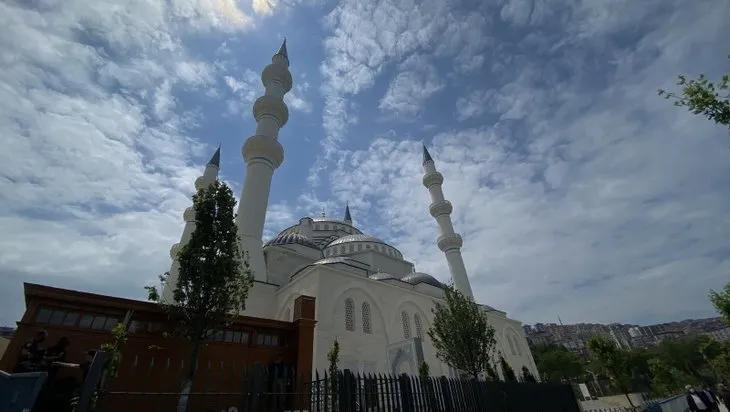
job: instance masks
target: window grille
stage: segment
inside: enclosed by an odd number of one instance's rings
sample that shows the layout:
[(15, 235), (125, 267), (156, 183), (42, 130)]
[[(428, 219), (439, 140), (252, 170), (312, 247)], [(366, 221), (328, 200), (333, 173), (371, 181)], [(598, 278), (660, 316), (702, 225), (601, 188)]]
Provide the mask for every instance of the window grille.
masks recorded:
[(416, 335), (419, 339), (423, 340), (423, 332), (421, 320), (419, 315), (415, 313), (414, 317), (414, 321), (416, 330)]
[(408, 314), (404, 311), (401, 313), (404, 339), (409, 339), (411, 336), (411, 332), (409, 318)]
[(346, 330), (351, 331), (355, 331), (354, 322), (354, 305), (353, 300), (349, 298), (345, 300), (345, 316)]
[(363, 326), (362, 324), (363, 332), (369, 334), (373, 333), (372, 332), (371, 325), (371, 314), (370, 307), (369, 303), (365, 302), (363, 302), (362, 307), (362, 318)]
[(507, 334), (508, 341), (512, 355), (515, 356), (516, 354), (515, 345), (513, 341), (512, 336), (509, 334)]
[(517, 355), (521, 357), (522, 355), (522, 353), (520, 341), (519, 337), (515, 336), (514, 337), (514, 344), (516, 348), (517, 354)]

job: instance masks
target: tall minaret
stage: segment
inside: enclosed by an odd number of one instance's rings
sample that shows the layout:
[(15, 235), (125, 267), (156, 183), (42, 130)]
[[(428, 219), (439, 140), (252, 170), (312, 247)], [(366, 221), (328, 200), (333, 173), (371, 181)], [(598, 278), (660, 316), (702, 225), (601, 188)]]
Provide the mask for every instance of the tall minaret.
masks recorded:
[(272, 178), (275, 169), (279, 167), (284, 159), (283, 147), (278, 141), (279, 130), (286, 124), (289, 116), (288, 109), (283, 100), (284, 95), (292, 89), (292, 77), (288, 69), (289, 63), (286, 46), (286, 39), (280, 49), (272, 58), (272, 63), (265, 67), (261, 77), (265, 90), (264, 95), (258, 98), (253, 106), (253, 115), (257, 123), (255, 135), (249, 138), (243, 146), (242, 152), (247, 168), (238, 209), (237, 225), (242, 244), (242, 249), (249, 254), (249, 264), (256, 280), (266, 281), (266, 269), (262, 246), (262, 238)]
[[(179, 274), (179, 263), (177, 259), (177, 254), (181, 247), (188, 243), (196, 226), (194, 208), (191, 206), (186, 209), (183, 215), (185, 223), (180, 242), (175, 244), (171, 247), (170, 254), (172, 262), (167, 281), (163, 288), (163, 293), (162, 297), (164, 302), (169, 303), (174, 302), (173, 293), (176, 286)], [(196, 190), (207, 187), (212, 183), (217, 180), (220, 166), (220, 145), (206, 166), (204, 173), (196, 179), (195, 184)]]
[(442, 189), (443, 175), (436, 170), (433, 159), (424, 144), (423, 149), (423, 165), (424, 171), (423, 184), (429, 191), (432, 202), (429, 208), (431, 214), (436, 220), (439, 226), (440, 232), (437, 243), (440, 250), (444, 252), (455, 288), (473, 301), (473, 295), (461, 251), (463, 240), (461, 236), (455, 232), (450, 216), (453, 209), (452, 204), (444, 198)]

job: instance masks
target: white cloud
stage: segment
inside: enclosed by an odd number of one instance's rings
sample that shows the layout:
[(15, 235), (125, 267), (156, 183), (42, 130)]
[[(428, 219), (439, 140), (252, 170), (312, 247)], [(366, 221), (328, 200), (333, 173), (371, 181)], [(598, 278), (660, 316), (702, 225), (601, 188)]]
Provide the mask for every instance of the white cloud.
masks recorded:
[(466, 95), (458, 98), (456, 104), (457, 116), (457, 120), (462, 121), (480, 116), (488, 111), (488, 102), (492, 92), (488, 90), (473, 90)]
[[(399, 63), (401, 59), (415, 52), (436, 50), (436, 55), (445, 58), (455, 58), (455, 71), (462, 73), (473, 71), (483, 64), (485, 58), (479, 54), (488, 41), (484, 32), (487, 28), (484, 14), (474, 10), (465, 10), (456, 2), (446, 2), (435, 0), (425, 0), (416, 5), (411, 0), (381, 1), (366, 7), (356, 0), (342, 0), (325, 19), (325, 26), (332, 34), (324, 40), (326, 58), (320, 67), (324, 78), (322, 93), (325, 98), (323, 117), (325, 136), (321, 143), (323, 154), (310, 171), (309, 183), (315, 187), (319, 182), (320, 174), (327, 169), (325, 165), (342, 143), (346, 141), (348, 118), (358, 114), (348, 109), (349, 99), (370, 88), (387, 65)], [(413, 110), (414, 102), (388, 97), (385, 104), (396, 104), (408, 111)], [(410, 82), (407, 76), (398, 82), (406, 84)]]
[(266, 15), (270, 15), (277, 6), (279, 4), (278, 0), (253, 0), (252, 3), (253, 10), (258, 14)]
[[(520, 11), (516, 8), (501, 16), (517, 24), (546, 24), (558, 21), (570, 28), (562, 40), (543, 30), (540, 35), (557, 42), (554, 50), (544, 48), (545, 43), (529, 36), (517, 44), (506, 43), (495, 50), (492, 83), (457, 98), (457, 118), (477, 120), (486, 113), (495, 114), (499, 122), (481, 121), (482, 126), (436, 134), (430, 147), (438, 168), (445, 175), (444, 192), (454, 205), (454, 223), (465, 239), (464, 255), (478, 299), (528, 321), (554, 321), (559, 314), (564, 321), (659, 321), (712, 314), (706, 292), (727, 282), (730, 252), (724, 239), (730, 230), (730, 198), (724, 188), (730, 183), (730, 158), (726, 146), (726, 130), (672, 106), (655, 94), (659, 87), (671, 87), (678, 72), (705, 72), (716, 77), (727, 66), (724, 53), (701, 45), (719, 44), (730, 35), (726, 22), (730, 15), (730, 6), (721, 2), (709, 2), (682, 9), (637, 5), (637, 16), (650, 16), (629, 47), (613, 43), (611, 37), (638, 21), (631, 4), (619, 1), (596, 5), (583, 4), (571, 15), (562, 5), (552, 17), (537, 1)], [(429, 197), (421, 184), (420, 141), (378, 137), (367, 148), (338, 151), (330, 180), (335, 197), (359, 204), (374, 219), (366, 227), (399, 247), (420, 268), (445, 280), (449, 274), (443, 257), (436, 247), (437, 226), (428, 213)], [(513, 49), (526, 48), (533, 55), (514, 54)]]
[[(140, 0), (122, 3), (64, 1), (53, 7), (35, 8), (0, 2), (0, 24), (5, 32), (0, 41), (0, 134), (5, 137), (0, 157), (0, 239), (0, 268), (6, 275), (0, 289), (22, 300), (20, 281), (41, 281), (56, 285), (124, 285), (116, 294), (142, 296), (141, 286), (169, 266), (168, 248), (178, 239), (182, 225), (181, 211), (189, 205), (194, 180), (202, 171), (195, 161), (205, 155), (202, 144), (190, 138), (189, 131), (199, 124), (200, 114), (177, 98), (175, 93), (211, 86), (217, 74), (214, 65), (189, 57), (180, 37), (202, 30), (241, 31), (252, 24), (233, 1), (195, 1), (149, 2)], [(12, 323), (20, 307), (12, 306), (3, 311), (0, 323)]]
[(285, 102), (290, 109), (301, 112), (306, 113), (310, 113), (312, 110), (312, 106), (310, 102), (306, 100), (306, 94), (310, 87), (308, 82), (301, 83), (295, 83), (291, 91), (285, 95)]
[(391, 82), (385, 95), (380, 101), (379, 106), (381, 110), (390, 112), (397, 116), (415, 116), (421, 111), (427, 99), (444, 87), (444, 83), (440, 79), (436, 70), (425, 57), (420, 55), (412, 55), (401, 64), (398, 72)]

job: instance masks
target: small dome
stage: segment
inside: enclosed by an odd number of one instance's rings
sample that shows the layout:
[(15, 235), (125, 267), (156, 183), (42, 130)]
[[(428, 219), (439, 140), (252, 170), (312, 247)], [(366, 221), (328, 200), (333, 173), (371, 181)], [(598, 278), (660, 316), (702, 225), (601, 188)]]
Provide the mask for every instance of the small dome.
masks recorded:
[(265, 247), (281, 245), (298, 244), (312, 248), (319, 249), (319, 247), (311, 240), (305, 236), (298, 233), (289, 233), (287, 234), (280, 235), (272, 239), (265, 244)]
[(356, 234), (354, 235), (350, 235), (341, 237), (333, 241), (326, 246), (329, 247), (348, 243), (355, 242), (364, 242), (379, 243), (384, 245), (388, 245), (384, 241), (375, 237), (362, 234)]
[(376, 280), (378, 281), (392, 279), (397, 279), (392, 275), (388, 273), (383, 272), (379, 272), (369, 276), (369, 279)]
[(424, 273), (419, 272), (415, 272), (405, 276), (400, 279), (404, 282), (414, 285), (421, 283), (426, 283), (433, 286), (440, 288), (444, 288), (444, 285), (431, 275)]

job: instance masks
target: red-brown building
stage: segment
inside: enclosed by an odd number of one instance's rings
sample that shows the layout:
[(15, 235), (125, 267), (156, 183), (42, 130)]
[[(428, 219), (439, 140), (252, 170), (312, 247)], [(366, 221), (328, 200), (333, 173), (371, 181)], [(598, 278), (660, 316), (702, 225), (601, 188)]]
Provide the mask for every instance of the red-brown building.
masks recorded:
[[(187, 341), (171, 336), (172, 326), (159, 306), (153, 303), (113, 297), (25, 283), (26, 310), (14, 336), (0, 362), (0, 370), (10, 371), (16, 363), (21, 346), (41, 330), (48, 331), (48, 338), (43, 347), (53, 345), (60, 337), (67, 337), (71, 341), (65, 362), (80, 363), (84, 361), (86, 352), (111, 341), (111, 330), (119, 321), (128, 325), (129, 338), (121, 350), (122, 358), (118, 375), (109, 385), (109, 391), (117, 393), (117, 399), (148, 396), (143, 409), (132, 405), (116, 408), (108, 407), (101, 410), (165, 410), (176, 401), (175, 393), (179, 391), (182, 378), (189, 369), (191, 346)], [(293, 322), (288, 322), (239, 316), (224, 330), (217, 331), (200, 349), (194, 392), (237, 393), (254, 363), (266, 366), (279, 356), (300, 375), (311, 376), (315, 302), (313, 297), (300, 296), (295, 303)], [(58, 376), (80, 374), (78, 370), (62, 369)], [(154, 409), (150, 405), (151, 393), (157, 393)], [(291, 391), (304, 392), (304, 387), (291, 387)], [(120, 396), (123, 391), (137, 395)], [(168, 393), (167, 400), (159, 393)], [(191, 410), (205, 410), (194, 406)]]

